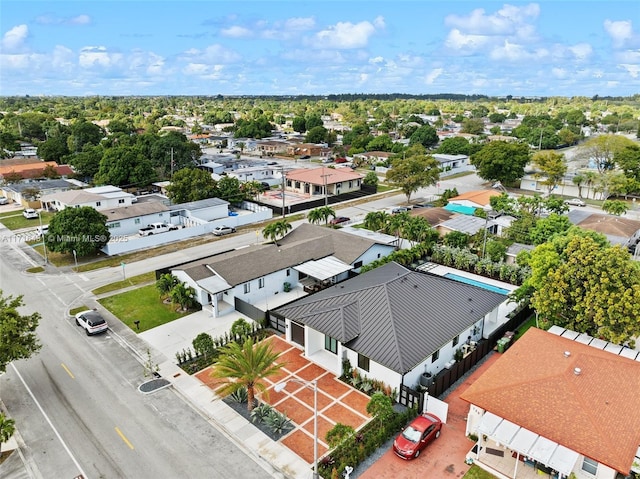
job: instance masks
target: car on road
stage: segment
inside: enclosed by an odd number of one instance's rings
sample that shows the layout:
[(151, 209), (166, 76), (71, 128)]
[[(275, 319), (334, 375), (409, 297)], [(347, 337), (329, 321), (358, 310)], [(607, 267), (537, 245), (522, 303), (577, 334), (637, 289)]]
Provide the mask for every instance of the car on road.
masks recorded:
[(75, 314), (75, 320), (76, 324), (84, 329), (87, 335), (94, 335), (106, 331), (108, 328), (107, 322), (97, 310), (86, 310)]
[(23, 216), (28, 219), (34, 219), (39, 217), (38, 213), (35, 209), (27, 208), (24, 210), (23, 211)]
[(236, 232), (236, 228), (226, 226), (222, 225), (224, 226), (218, 226), (213, 229), (212, 233), (216, 236), (221, 236), (229, 234)]
[(299, 158), (305, 160), (305, 159), (309, 159), (312, 157), (309, 155), (304, 155)]
[(578, 198), (572, 198), (564, 201), (565, 204), (573, 206), (578, 206), (582, 207), (586, 206), (586, 203), (582, 200)]
[(336, 225), (350, 221), (350, 218), (342, 216), (336, 216), (338, 217), (334, 217), (330, 222), (331, 225)]
[(405, 212), (408, 212), (410, 208), (406, 207), (396, 207), (392, 209), (392, 214), (397, 214)]
[(425, 447), (440, 436), (442, 425), (441, 420), (433, 414), (423, 413), (415, 418), (399, 435), (394, 441), (393, 446), (394, 453), (399, 457), (406, 460), (417, 458)]

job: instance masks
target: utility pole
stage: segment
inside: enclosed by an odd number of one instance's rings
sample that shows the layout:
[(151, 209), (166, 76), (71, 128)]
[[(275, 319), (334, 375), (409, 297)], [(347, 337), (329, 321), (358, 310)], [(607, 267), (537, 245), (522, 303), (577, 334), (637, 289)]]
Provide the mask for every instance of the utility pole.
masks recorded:
[(173, 153), (174, 155), (174, 150), (172, 146), (171, 149), (171, 159), (170, 163), (171, 173), (171, 179), (173, 175), (174, 163), (174, 158)]
[(328, 206), (328, 200), (327, 183), (327, 179), (329, 176), (333, 176), (330, 174), (325, 174), (325, 168), (323, 165), (323, 175), (320, 176), (323, 178), (323, 183), (325, 199), (325, 206)]
[(284, 220), (286, 216), (286, 210), (285, 212), (286, 207), (285, 188), (285, 182), (286, 176), (284, 173), (284, 168), (281, 168), (282, 185), (281, 186), (282, 206), (282, 216)]

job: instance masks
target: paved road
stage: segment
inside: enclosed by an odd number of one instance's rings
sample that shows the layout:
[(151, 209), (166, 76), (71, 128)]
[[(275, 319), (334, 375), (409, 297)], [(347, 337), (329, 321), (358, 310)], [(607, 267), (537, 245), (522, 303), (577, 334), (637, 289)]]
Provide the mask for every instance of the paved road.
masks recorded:
[(25, 313), (37, 311), (43, 315), (38, 331), (43, 347), (40, 353), (29, 359), (14, 362), (0, 379), (0, 397), (15, 421), (25, 444), (21, 449), (33, 477), (52, 478), (73, 478), (81, 474), (86, 478), (148, 478), (158, 479), (216, 477), (265, 478), (272, 477), (170, 389), (162, 390), (150, 395), (142, 395), (136, 389), (145, 380), (141, 363), (112, 333), (88, 338), (64, 313), (71, 304), (95, 286), (77, 275), (29, 275), (22, 272), (30, 265), (30, 249), (23, 245), (0, 241), (0, 288), (6, 294), (24, 294)]

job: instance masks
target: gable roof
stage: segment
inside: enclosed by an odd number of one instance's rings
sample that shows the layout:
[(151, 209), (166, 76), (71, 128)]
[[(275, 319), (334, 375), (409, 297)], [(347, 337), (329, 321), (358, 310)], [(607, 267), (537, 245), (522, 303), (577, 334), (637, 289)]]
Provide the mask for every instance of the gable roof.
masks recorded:
[(200, 267), (205, 264), (210, 271), (209, 276), (217, 274), (229, 284), (235, 286), (271, 273), (298, 265), (311, 260), (318, 260), (332, 255), (347, 264), (352, 264), (377, 242), (372, 240), (351, 235), (329, 228), (307, 224), (302, 224), (293, 230), (282, 239), (278, 241), (277, 247), (273, 244), (252, 245), (247, 247), (231, 251), (183, 265), (179, 268), (195, 280), (203, 279), (202, 275), (205, 271)]
[(321, 168), (305, 169), (299, 169), (290, 171), (286, 173), (286, 178), (287, 180), (304, 182), (316, 185), (325, 185), (325, 176), (326, 174), (326, 184), (333, 184), (348, 181), (352, 181), (362, 179), (364, 176), (353, 171), (349, 168), (329, 168), (319, 167)]
[[(640, 362), (537, 329), (531, 328), (461, 395), (462, 399), (625, 474), (629, 473), (640, 439), (640, 372)], [(575, 367), (581, 369), (578, 376), (574, 371)], [(564, 351), (571, 353), (565, 358)]]
[(101, 201), (105, 199), (102, 195), (85, 191), (81, 189), (79, 190), (70, 190), (62, 192), (45, 195), (41, 198), (42, 202), (58, 201), (66, 205), (79, 205), (97, 201)]
[(153, 201), (149, 202), (137, 203), (127, 206), (112, 208), (100, 211), (107, 217), (107, 222), (115, 221), (147, 215), (161, 212), (168, 211), (169, 207), (160, 202)]
[(483, 206), (490, 204), (490, 198), (494, 196), (499, 196), (502, 194), (495, 190), (477, 190), (464, 193), (457, 196), (449, 199), (449, 203), (454, 203), (460, 201), (468, 201)]
[(392, 262), (361, 275), (279, 308), (276, 312), (339, 340), (347, 347), (400, 374), (408, 372), (433, 353), (507, 299), (503, 295), (427, 273), (411, 271), (396, 263)]

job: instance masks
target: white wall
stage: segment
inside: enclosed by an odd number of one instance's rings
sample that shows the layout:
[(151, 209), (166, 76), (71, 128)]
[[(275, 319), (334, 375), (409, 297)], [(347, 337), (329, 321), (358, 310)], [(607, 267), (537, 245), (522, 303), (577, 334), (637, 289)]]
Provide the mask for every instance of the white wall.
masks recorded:
[[(349, 359), (350, 363), (353, 368), (358, 370), (361, 376), (364, 376), (382, 381), (393, 389), (396, 389), (398, 393), (403, 376), (380, 364), (370, 359), (369, 371), (358, 368), (358, 353), (350, 349), (343, 347), (344, 354), (346, 354), (346, 358)], [(323, 343), (321, 347), (325, 347)]]
[(110, 231), (111, 235), (130, 235), (137, 234), (140, 229), (152, 223), (161, 222), (169, 222), (169, 212), (167, 211), (136, 217), (121, 219), (120, 220), (108, 221), (106, 224)]
[[(363, 265), (366, 265), (380, 258), (386, 257), (390, 254), (395, 251), (395, 247), (379, 244), (375, 244), (364, 253), (364, 254), (357, 258), (354, 264), (359, 261), (362, 261)], [(361, 267), (354, 270), (360, 272)]]

